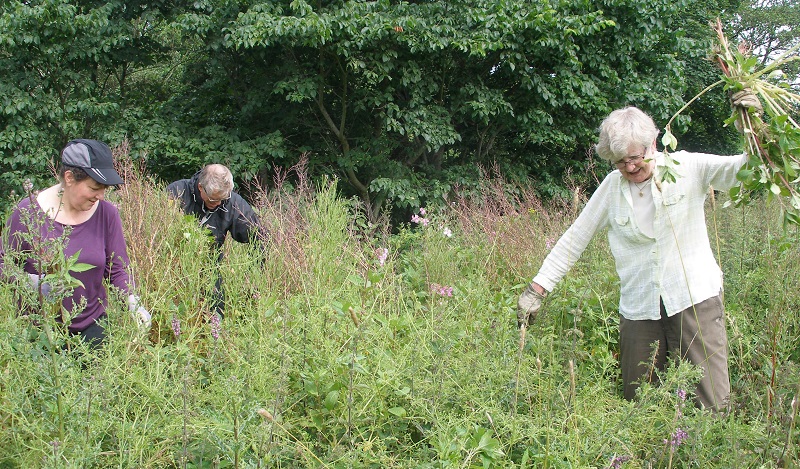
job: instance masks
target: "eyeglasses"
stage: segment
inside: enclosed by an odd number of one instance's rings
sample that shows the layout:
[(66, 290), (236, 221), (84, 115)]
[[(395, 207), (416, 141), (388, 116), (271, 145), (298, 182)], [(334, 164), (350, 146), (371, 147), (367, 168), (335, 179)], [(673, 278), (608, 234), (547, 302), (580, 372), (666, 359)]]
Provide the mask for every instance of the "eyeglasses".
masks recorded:
[(615, 163), (616, 167), (621, 169), (625, 167), (630, 164), (634, 166), (638, 164), (643, 160), (645, 155), (643, 153), (642, 155), (632, 156), (621, 160)]
[(212, 203), (220, 203), (225, 201), (231, 198), (231, 192), (229, 192), (221, 198), (217, 199), (212, 198), (209, 193), (204, 187), (203, 185), (199, 185), (200, 189), (204, 190), (203, 191), (206, 195), (207, 202)]

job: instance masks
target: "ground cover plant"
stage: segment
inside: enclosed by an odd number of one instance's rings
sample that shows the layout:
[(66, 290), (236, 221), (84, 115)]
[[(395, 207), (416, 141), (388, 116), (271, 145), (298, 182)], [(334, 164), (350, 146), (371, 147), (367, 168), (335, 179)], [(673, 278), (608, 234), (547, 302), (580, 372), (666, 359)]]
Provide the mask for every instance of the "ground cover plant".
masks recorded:
[(698, 371), (683, 363), (668, 368), (660, 387), (644, 386), (636, 403), (623, 401), (618, 385), (617, 344), (617, 281), (605, 241), (600, 236), (549, 298), (538, 321), (521, 338), (513, 308), (519, 293), (541, 263), (550, 246), (576, 215), (584, 198), (576, 189), (574, 199), (543, 203), (530, 188), (511, 186), (496, 172), (486, 172), (482, 189), (417, 209), (407, 223), (392, 233), (384, 223), (368, 222), (358, 201), (338, 197), (335, 180), (309, 181), (301, 164), (275, 174), (275, 182), (254, 191), (254, 203), (272, 237), (264, 250), (229, 242), (222, 266), (228, 303), (222, 323), (210, 319), (207, 301), (216, 275), (209, 238), (166, 197), (162, 185), (129, 164), (122, 172), (127, 184), (108, 196), (121, 209), (137, 286), (154, 319), (150, 333), (140, 332), (121, 301), (110, 308), (109, 342), (94, 354), (53, 328), (53, 337), (43, 339), (40, 325), (18, 315), (18, 285), (0, 285), (0, 467), (96, 468), (415, 467), (442, 468), (489, 467), (796, 467), (800, 458), (796, 425), (800, 369), (797, 228), (782, 229), (779, 208), (758, 199), (750, 206), (722, 208), (717, 196), (709, 198), (709, 229), (725, 273), (732, 386), (732, 413), (714, 417), (691, 406), (691, 390)]

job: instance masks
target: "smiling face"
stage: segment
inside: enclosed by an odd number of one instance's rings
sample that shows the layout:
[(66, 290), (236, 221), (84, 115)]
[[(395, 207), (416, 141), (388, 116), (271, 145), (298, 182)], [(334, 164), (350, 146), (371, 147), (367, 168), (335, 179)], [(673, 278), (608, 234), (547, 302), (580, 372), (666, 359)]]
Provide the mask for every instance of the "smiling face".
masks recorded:
[(627, 156), (621, 160), (617, 161), (615, 164), (624, 178), (629, 181), (635, 183), (641, 183), (647, 180), (652, 176), (655, 165), (653, 157), (653, 146), (647, 148), (636, 144), (632, 144), (628, 147)]
[(99, 183), (90, 177), (77, 181), (71, 171), (67, 171), (65, 175), (65, 198), (74, 210), (79, 211), (89, 211), (95, 206), (98, 200), (103, 200), (108, 186), (103, 184)]

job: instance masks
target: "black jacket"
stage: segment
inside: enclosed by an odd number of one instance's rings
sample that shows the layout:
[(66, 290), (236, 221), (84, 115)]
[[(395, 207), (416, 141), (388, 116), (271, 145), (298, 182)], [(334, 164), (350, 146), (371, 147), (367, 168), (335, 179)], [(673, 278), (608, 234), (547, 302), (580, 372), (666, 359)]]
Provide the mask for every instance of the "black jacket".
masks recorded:
[(218, 246), (222, 246), (228, 232), (235, 241), (246, 243), (256, 238), (259, 231), (259, 220), (251, 206), (237, 193), (232, 192), (230, 199), (224, 201), (213, 211), (206, 208), (199, 193), (198, 182), (200, 172), (199, 171), (190, 179), (184, 179), (173, 182), (167, 186), (168, 193), (181, 202), (184, 213), (193, 215), (197, 218), (201, 225), (209, 229), (213, 235)]

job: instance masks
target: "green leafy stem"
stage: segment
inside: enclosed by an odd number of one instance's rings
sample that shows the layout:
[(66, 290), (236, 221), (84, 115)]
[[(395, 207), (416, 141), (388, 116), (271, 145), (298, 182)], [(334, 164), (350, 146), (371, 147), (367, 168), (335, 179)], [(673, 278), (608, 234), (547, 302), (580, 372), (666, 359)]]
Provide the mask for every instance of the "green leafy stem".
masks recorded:
[(720, 85), (730, 94), (746, 89), (752, 91), (760, 100), (764, 107), (765, 117), (757, 109), (735, 106), (730, 117), (725, 120), (725, 125), (735, 124), (744, 137), (745, 149), (749, 157), (747, 163), (737, 174), (740, 184), (730, 190), (731, 202), (737, 206), (750, 202), (754, 193), (766, 193), (768, 203), (775, 198), (780, 202), (785, 225), (790, 224), (800, 225), (800, 192), (797, 187), (800, 182), (800, 125), (791, 117), (800, 103), (800, 95), (791, 91), (791, 87), (780, 68), (789, 62), (800, 59), (796, 54), (800, 46), (796, 45), (762, 68), (758, 69), (758, 58), (752, 55), (746, 46), (731, 48), (718, 19), (714, 28), (717, 34), (717, 43), (713, 51), (713, 58), (722, 71), (722, 78), (705, 88), (676, 112), (668, 122), (662, 140), (665, 158), (664, 164), (659, 167), (659, 182), (674, 182), (679, 176), (676, 170), (678, 163), (669, 154), (670, 150), (674, 151), (678, 142), (671, 130), (672, 121), (701, 96)]

